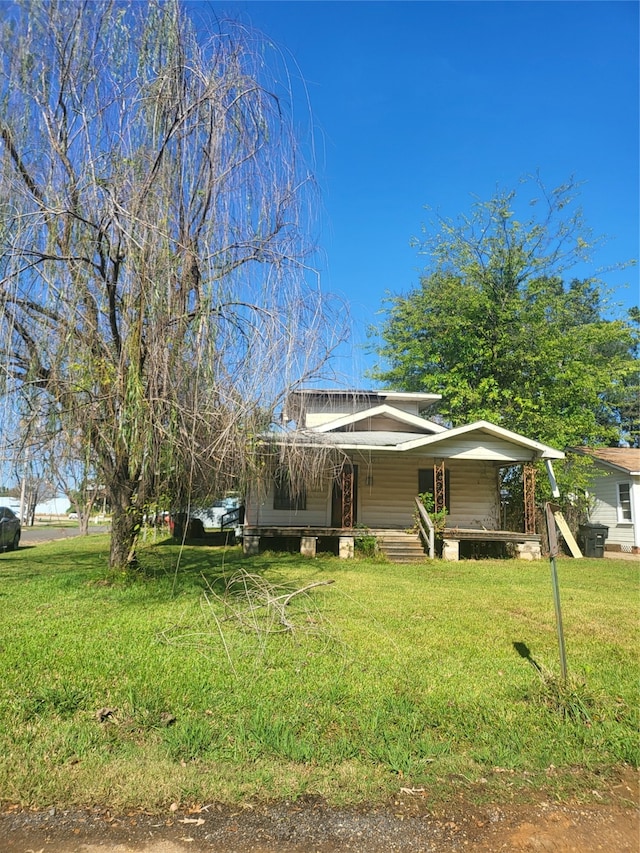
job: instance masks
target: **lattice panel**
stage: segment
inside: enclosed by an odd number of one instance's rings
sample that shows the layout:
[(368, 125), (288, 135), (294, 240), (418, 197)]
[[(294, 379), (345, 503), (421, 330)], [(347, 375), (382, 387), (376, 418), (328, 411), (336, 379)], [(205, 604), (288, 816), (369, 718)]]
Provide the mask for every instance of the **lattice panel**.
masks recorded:
[(524, 510), (524, 533), (536, 533), (535, 495), (536, 471), (535, 466), (531, 465), (525, 465), (523, 469)]
[(434, 463), (434, 511), (438, 512), (444, 509), (446, 505), (445, 471), (444, 460), (440, 464)]

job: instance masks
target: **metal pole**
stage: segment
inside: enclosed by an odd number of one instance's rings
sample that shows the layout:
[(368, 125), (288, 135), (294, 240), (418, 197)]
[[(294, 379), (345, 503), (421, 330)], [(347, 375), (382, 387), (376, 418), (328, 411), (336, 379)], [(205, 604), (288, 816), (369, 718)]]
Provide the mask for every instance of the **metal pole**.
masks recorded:
[(561, 672), (563, 680), (567, 681), (567, 672), (566, 655), (564, 638), (560, 598), (558, 578), (557, 573), (556, 560), (554, 556), (551, 559), (551, 570), (555, 609), (560, 659)]
[(558, 553), (558, 546), (555, 526), (554, 509), (554, 505), (547, 503), (545, 506), (545, 510), (549, 543), (552, 585), (553, 591), (560, 660), (561, 672), (563, 680), (567, 681), (567, 671), (566, 656), (561, 607), (559, 586), (556, 562), (556, 557)]

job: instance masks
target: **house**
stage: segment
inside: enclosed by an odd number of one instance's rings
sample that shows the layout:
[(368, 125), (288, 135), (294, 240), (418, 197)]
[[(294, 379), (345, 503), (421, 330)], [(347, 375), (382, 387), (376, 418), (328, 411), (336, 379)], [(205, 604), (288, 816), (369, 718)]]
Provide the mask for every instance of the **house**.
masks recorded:
[(608, 530), (605, 546), (606, 550), (640, 553), (640, 449), (634, 448), (614, 447), (616, 448), (572, 448), (573, 452), (578, 452), (592, 459), (595, 465), (597, 474), (591, 489), (592, 508), (589, 513), (589, 522), (606, 526)]
[[(375, 535), (383, 547), (394, 539), (408, 538), (406, 531), (414, 526), (419, 494), (429, 492), (434, 495), (435, 508), (448, 511), (443, 536), (443, 558), (455, 560), (470, 542), (503, 542), (519, 556), (533, 559), (541, 557), (541, 535), (535, 530), (534, 483), (534, 461), (565, 458), (562, 452), (485, 421), (449, 429), (427, 415), (440, 398), (438, 394), (380, 391), (302, 390), (290, 395), (283, 420), (289, 426), (273, 439), (279, 450), (265, 465), (265, 477), (247, 492), (243, 542), (245, 554), (256, 553), (276, 538), (299, 542), (302, 554), (314, 555), (317, 547), (333, 547), (342, 556), (351, 557), (359, 527), (366, 526), (368, 535)], [(525, 494), (525, 530), (502, 531), (499, 475), (501, 468), (523, 465)], [(293, 448), (321, 461), (313, 484), (295, 487), (287, 469), (278, 463)], [(424, 547), (433, 556), (433, 530), (424, 529)], [(412, 543), (425, 556), (416, 533)]]

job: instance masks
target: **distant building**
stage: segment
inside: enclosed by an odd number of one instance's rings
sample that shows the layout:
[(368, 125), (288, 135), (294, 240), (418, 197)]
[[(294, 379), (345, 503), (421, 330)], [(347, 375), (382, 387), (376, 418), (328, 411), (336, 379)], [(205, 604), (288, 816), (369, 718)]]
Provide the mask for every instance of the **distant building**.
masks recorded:
[(592, 448), (584, 447), (572, 449), (591, 458), (599, 472), (592, 486), (593, 508), (590, 513), (590, 522), (605, 525), (608, 529), (605, 549), (640, 554), (640, 448)]
[[(38, 518), (45, 516), (63, 516), (67, 514), (70, 509), (70, 501), (65, 495), (60, 495), (48, 500), (37, 504), (35, 510), (35, 517)], [(17, 509), (19, 510), (20, 504), (18, 500)]]

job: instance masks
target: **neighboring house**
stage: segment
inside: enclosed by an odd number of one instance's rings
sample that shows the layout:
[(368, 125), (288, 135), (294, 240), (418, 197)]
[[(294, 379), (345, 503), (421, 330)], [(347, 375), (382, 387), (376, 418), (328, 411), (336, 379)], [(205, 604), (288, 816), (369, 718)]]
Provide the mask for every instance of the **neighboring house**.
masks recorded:
[(593, 501), (593, 507), (589, 514), (589, 521), (609, 527), (605, 546), (606, 550), (640, 553), (640, 449), (619, 447), (617, 448), (571, 448), (573, 450), (589, 457), (594, 461), (598, 474), (592, 486), (590, 494)]
[[(264, 480), (248, 490), (243, 535), (245, 553), (251, 554), (275, 538), (299, 540), (302, 553), (315, 555), (317, 543), (337, 549), (341, 556), (351, 556), (358, 527), (365, 526), (383, 542), (393, 531), (400, 536), (414, 525), (417, 495), (427, 491), (435, 495), (436, 509), (446, 506), (448, 513), (443, 539), (445, 559), (458, 559), (461, 542), (508, 542), (519, 556), (539, 559), (541, 535), (535, 531), (533, 496), (534, 461), (541, 459), (563, 459), (564, 453), (483, 420), (451, 430), (420, 415), (441, 398), (437, 394), (380, 391), (305, 390), (290, 395), (284, 420), (296, 426), (274, 437), (275, 443), (323, 458), (324, 472), (315, 486), (294, 492), (285, 471), (268, 467)], [(525, 465), (525, 490), (527, 494), (526, 531), (502, 531), (499, 483), (500, 468)]]

